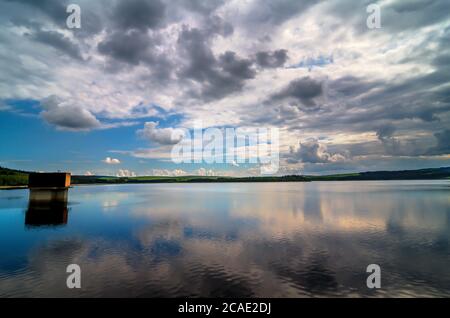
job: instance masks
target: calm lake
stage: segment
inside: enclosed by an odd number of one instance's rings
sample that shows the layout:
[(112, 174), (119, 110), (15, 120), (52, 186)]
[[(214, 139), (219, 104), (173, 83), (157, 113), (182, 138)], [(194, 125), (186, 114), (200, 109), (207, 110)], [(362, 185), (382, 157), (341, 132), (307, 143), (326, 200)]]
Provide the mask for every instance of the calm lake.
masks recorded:
[[(183, 297), (187, 296), (222, 297), (450, 297), (450, 181), (361, 181), (355, 182), (180, 184), (155, 184), (80, 186), (70, 189), (68, 207), (49, 207), (50, 213), (38, 213), (28, 208), (28, 190), (0, 191), (0, 297), (30, 296), (83, 297)], [(366, 266), (377, 263), (381, 268), (381, 289), (371, 290), (366, 287)], [(81, 289), (68, 289), (66, 268), (70, 263), (81, 266)]]

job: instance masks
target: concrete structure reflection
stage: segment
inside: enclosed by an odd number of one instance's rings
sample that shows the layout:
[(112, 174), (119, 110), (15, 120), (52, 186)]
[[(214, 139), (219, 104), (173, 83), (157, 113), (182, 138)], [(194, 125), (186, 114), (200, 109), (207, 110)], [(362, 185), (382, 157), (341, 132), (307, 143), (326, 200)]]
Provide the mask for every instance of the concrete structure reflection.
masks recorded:
[(32, 173), (29, 177), (29, 188), (30, 190), (29, 203), (25, 218), (25, 225), (28, 227), (51, 226), (67, 225), (68, 217), (68, 210), (67, 206), (68, 196), (68, 192), (71, 180), (71, 175), (68, 173)]

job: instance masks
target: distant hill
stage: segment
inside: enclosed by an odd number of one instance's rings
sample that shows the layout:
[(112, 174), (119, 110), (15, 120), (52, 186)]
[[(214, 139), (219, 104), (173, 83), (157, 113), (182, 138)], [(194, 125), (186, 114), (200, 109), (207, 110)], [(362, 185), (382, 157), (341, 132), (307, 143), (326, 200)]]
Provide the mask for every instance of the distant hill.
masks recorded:
[(0, 168), (0, 186), (16, 186), (27, 185), (28, 183), (28, 176), (29, 172), (22, 171), (18, 170), (14, 170), (1, 167)]
[(330, 181), (337, 180), (335, 181), (358, 180), (414, 180), (437, 179), (450, 179), (450, 167), (442, 167), (440, 168), (433, 168), (413, 170), (391, 171), (378, 171), (364, 172), (349, 174), (341, 174), (321, 176), (308, 176), (308, 178), (314, 181)]
[(241, 177), (237, 178), (233, 177), (209, 176), (180, 176), (176, 177), (164, 176), (153, 176), (131, 177), (104, 177), (90, 176), (73, 176), (72, 178), (73, 184), (90, 184), (94, 183), (101, 184), (128, 183), (197, 183), (220, 182), (277, 182), (310, 181), (305, 176), (293, 175), (291, 176), (282, 176), (278, 177), (274, 176), (250, 177)]
[[(72, 184), (109, 184), (138, 183), (197, 183), (220, 182), (297, 182), (320, 181), (346, 181), (369, 180), (417, 180), (450, 179), (450, 167), (442, 167), (440, 168), (434, 168), (413, 170), (393, 171), (376, 171), (355, 173), (318, 176), (304, 175), (272, 176), (250, 177), (238, 177), (240, 178), (217, 176), (182, 176), (176, 177), (154, 176), (132, 177), (94, 176), (72, 176)], [(0, 167), (0, 186), (16, 186), (27, 185), (29, 172), (9, 169)]]

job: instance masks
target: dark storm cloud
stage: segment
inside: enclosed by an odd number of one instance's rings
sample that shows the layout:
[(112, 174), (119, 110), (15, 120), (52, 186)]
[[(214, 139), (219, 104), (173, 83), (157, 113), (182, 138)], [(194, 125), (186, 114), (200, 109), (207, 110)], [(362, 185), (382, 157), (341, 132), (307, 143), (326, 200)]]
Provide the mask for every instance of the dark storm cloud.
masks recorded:
[(275, 68), (283, 66), (287, 60), (288, 59), (287, 50), (281, 49), (282, 50), (271, 51), (273, 52), (267, 51), (256, 52), (256, 64), (261, 67), (266, 68)]
[(401, 82), (392, 83), (354, 78), (353, 84), (347, 85), (341, 83), (349, 81), (340, 79), (329, 83), (329, 91), (345, 92), (344, 97), (351, 101), (356, 98), (357, 104), (359, 109), (358, 113), (346, 113), (347, 118), (346, 123), (352, 123), (372, 121), (385, 119), (390, 120), (417, 119), (427, 122), (438, 120), (440, 114), (447, 113), (450, 109), (450, 105), (448, 100), (449, 92), (444, 90), (436, 90), (435, 88), (450, 82), (450, 76), (447, 72), (441, 71), (436, 71), (426, 75), (409, 78)]
[[(407, 79), (401, 82), (391, 83), (356, 78), (343, 78), (328, 82), (327, 94), (336, 98), (332, 108), (325, 109), (317, 116), (304, 117), (299, 124), (289, 120), (289, 116), (281, 117), (284, 124), (288, 123), (292, 129), (327, 131), (344, 131), (363, 132), (374, 131), (380, 143), (369, 142), (357, 148), (351, 148), (349, 153), (362, 155), (369, 154), (400, 156), (416, 156), (444, 154), (448, 153), (448, 131), (444, 130), (434, 135), (437, 141), (437, 147), (433, 146), (433, 140), (415, 133), (422, 131), (432, 131), (446, 126), (446, 119), (450, 112), (450, 95), (444, 86), (440, 89), (435, 88), (449, 82), (449, 75), (441, 70), (425, 75)], [(393, 135), (398, 131), (398, 136)]]
[(448, 129), (441, 132), (435, 134), (436, 140), (437, 138), (438, 143), (437, 145), (439, 149), (445, 150), (448, 152), (450, 152), (450, 129)]
[(223, 98), (227, 95), (242, 90), (245, 80), (254, 78), (256, 73), (252, 67), (252, 62), (248, 59), (242, 59), (234, 52), (229, 51), (221, 54), (217, 59), (210, 48), (210, 38), (216, 33), (205, 33), (196, 28), (190, 29), (185, 27), (181, 33), (178, 40), (178, 44), (182, 53), (185, 58), (185, 64), (178, 75), (182, 79), (194, 80), (200, 86), (200, 90), (191, 92), (191, 97), (202, 98), (206, 100), (211, 100)]
[(301, 102), (304, 106), (315, 106), (314, 99), (323, 95), (323, 87), (321, 82), (316, 80), (309, 77), (302, 77), (304, 78), (297, 79), (290, 82), (287, 87), (283, 88), (280, 92), (276, 93), (271, 96), (271, 101), (286, 100), (293, 100)]
[[(243, 80), (254, 76), (250, 68), (250, 64), (247, 60), (239, 59), (234, 53), (230, 52), (219, 58), (215, 57), (211, 50), (211, 40), (217, 36), (227, 37), (233, 33), (233, 26), (217, 16), (211, 16), (206, 18), (204, 27), (202, 29), (185, 26), (179, 34), (177, 56), (170, 56), (164, 52), (155, 52), (154, 47), (161, 45), (161, 35), (157, 31), (147, 32), (146, 28), (155, 27), (159, 25), (152, 22), (147, 24), (134, 21), (134, 25), (123, 23), (122, 27), (111, 33), (98, 45), (98, 51), (102, 54), (108, 56), (112, 59), (132, 65), (145, 64), (153, 75), (149, 79), (162, 83), (172, 78), (172, 73), (178, 68), (178, 79), (182, 81), (186, 79), (195, 81), (203, 86), (199, 92), (192, 91), (190, 96), (204, 97), (208, 99), (220, 98), (231, 92), (238, 90)], [(176, 65), (174, 60), (179, 57), (184, 62), (180, 65)], [(133, 10), (130, 9), (125, 16), (132, 15)], [(116, 9), (117, 14), (123, 14), (121, 10)]]
[[(287, 59), (287, 50), (261, 51), (246, 57), (239, 56), (234, 52), (229, 51), (213, 53), (211, 48), (216, 37), (227, 37), (233, 34), (234, 28), (232, 24), (217, 15), (216, 10), (223, 5), (224, 1), (206, 1), (190, 0), (179, 2), (156, 0), (118, 0), (105, 9), (101, 4), (81, 5), (82, 28), (70, 30), (74, 33), (74, 40), (66, 37), (58, 30), (48, 30), (46, 22), (40, 18), (35, 20), (15, 18), (15, 23), (30, 28), (31, 38), (56, 49), (75, 59), (82, 60), (81, 47), (89, 49), (86, 38), (103, 29), (107, 30), (106, 36), (97, 45), (97, 51), (108, 58), (107, 71), (120, 71), (127, 65), (144, 65), (148, 71), (148, 75), (143, 75), (142, 80), (160, 84), (172, 78), (186, 84), (186, 81), (193, 83), (192, 87), (187, 88), (185, 97), (197, 99), (203, 102), (220, 99), (242, 90), (247, 80), (255, 78), (259, 69), (281, 67)], [(67, 1), (45, 0), (39, 3), (35, 1), (17, 0), (27, 7), (33, 8), (47, 16), (62, 29), (67, 29), (65, 25)], [(187, 25), (180, 31), (177, 50), (168, 52), (160, 31), (168, 25), (183, 16), (188, 12), (193, 12), (199, 25), (195, 28)], [(287, 12), (287, 8), (298, 9), (304, 6), (293, 2), (285, 1), (274, 6), (282, 13), (276, 13), (278, 23)], [(266, 11), (270, 4), (264, 3)]]
[(377, 137), (382, 144), (385, 150), (385, 153), (388, 154), (393, 155), (397, 154), (398, 155), (405, 154), (404, 148), (405, 150), (405, 148), (393, 135), (395, 131), (395, 127), (391, 124), (389, 123), (377, 128), (376, 133)]
[(185, 26), (179, 35), (178, 42), (179, 53), (183, 61), (181, 67), (177, 73), (180, 80), (191, 80), (197, 84), (189, 91), (189, 96), (209, 101), (223, 98), (229, 95), (238, 92), (242, 90), (247, 80), (255, 78), (257, 74), (257, 65), (263, 68), (273, 68), (282, 66), (287, 58), (287, 50), (280, 50), (260, 52), (254, 56), (246, 58), (240, 57), (235, 52), (227, 51), (216, 56), (211, 49), (211, 43), (217, 37), (227, 37), (233, 33), (233, 26), (216, 15), (207, 18), (206, 26), (202, 29)]
[(383, 147), (383, 154), (386, 154), (396, 156), (419, 156), (428, 154), (430, 151), (430, 147), (429, 142), (425, 142), (415, 137), (407, 139), (401, 139), (394, 136), (396, 129), (392, 123), (387, 123), (377, 128), (376, 134)]
[(249, 79), (254, 78), (256, 73), (252, 66), (252, 61), (248, 59), (242, 59), (238, 58), (235, 52), (228, 51), (223, 54), (219, 56), (218, 62), (219, 68), (231, 75), (231, 76), (242, 79)]
[(379, 127), (376, 132), (377, 136), (380, 140), (384, 140), (391, 137), (395, 131), (395, 127), (394, 127), (390, 124), (386, 124), (386, 125)]
[(39, 30), (29, 35), (31, 39), (41, 43), (46, 44), (66, 54), (75, 59), (83, 60), (83, 58), (79, 46), (66, 37), (62, 34), (58, 32), (54, 31), (45, 31)]
[(99, 128), (101, 124), (91, 112), (81, 107), (72, 105), (62, 106), (62, 100), (54, 96), (52, 96), (40, 102), (43, 110), (40, 115), (44, 120), (60, 129), (67, 130), (89, 130), (95, 128)]
[(149, 49), (152, 39), (145, 33), (135, 30), (127, 32), (117, 31), (111, 34), (103, 41), (98, 44), (98, 51), (103, 54), (125, 63), (136, 65), (143, 61), (147, 61), (151, 60), (151, 53)]
[(366, 93), (382, 84), (380, 81), (370, 81), (360, 78), (353, 76), (345, 76), (332, 81), (329, 85), (330, 90), (340, 96), (347, 97), (356, 97)]
[(214, 69), (216, 62), (215, 56), (210, 48), (207, 37), (198, 28), (190, 29), (185, 27), (179, 35), (178, 44), (185, 57), (187, 64), (183, 70), (182, 75), (200, 82), (208, 81), (208, 78), (214, 76)]
[(375, 97), (379, 97), (381, 94), (387, 97), (401, 96), (405, 96), (405, 94), (414, 94), (420, 91), (425, 91), (443, 84), (450, 82), (450, 73), (443, 69), (437, 69), (436, 71), (429, 73), (425, 75), (417, 76), (409, 78), (400, 83), (386, 84), (384, 90), (378, 93), (375, 93), (371, 96)]
[[(433, 148), (435, 140), (426, 133), (424, 137), (416, 132), (433, 131), (441, 129), (446, 126), (447, 119), (450, 114), (450, 95), (444, 84), (448, 83), (450, 79), (447, 73), (443, 71), (437, 71), (426, 75), (418, 76), (393, 83), (348, 76), (325, 82), (327, 89), (322, 91), (328, 103), (310, 113), (308, 109), (295, 107), (295, 103), (289, 103), (290, 99), (301, 99), (318, 95), (320, 90), (317, 85), (298, 85), (297, 80), (290, 84), (266, 103), (258, 109), (259, 116), (252, 115), (253, 111), (243, 116), (244, 120), (260, 124), (269, 124), (287, 127), (292, 131), (306, 131), (310, 133), (316, 131), (319, 136), (331, 132), (351, 132), (355, 133), (372, 132), (376, 134), (378, 141), (372, 141), (356, 146), (344, 146), (338, 151), (347, 149), (351, 155), (363, 155), (368, 154), (400, 156), (417, 156), (435, 154), (442, 154), (446, 146), (444, 141), (447, 136), (443, 131), (435, 136), (441, 146)], [(303, 156), (303, 152), (296, 152), (296, 156), (291, 152), (289, 160), (293, 163)], [(305, 87), (316, 88), (304, 90)], [(292, 93), (298, 91), (303, 94)], [(311, 151), (315, 149), (311, 144)]]
[(296, 163), (300, 162), (305, 163), (328, 163), (342, 161), (346, 158), (340, 154), (332, 154), (328, 152), (326, 147), (323, 145), (321, 145), (317, 140), (313, 139), (302, 142), (299, 142), (299, 147), (296, 149), (292, 146), (289, 153), (287, 156), (287, 161), (290, 163)]
[(387, 119), (392, 120), (419, 119), (425, 122), (438, 121), (440, 115), (449, 111), (450, 107), (448, 100), (448, 92), (434, 89), (450, 81), (450, 76), (447, 72), (437, 71), (427, 75), (410, 78), (398, 83), (379, 83), (365, 84), (374, 87), (373, 91), (366, 92), (364, 96), (358, 99), (359, 111), (357, 114), (349, 114), (348, 116), (353, 119), (348, 123), (355, 122), (353, 123)]
[(120, 0), (114, 9), (112, 17), (112, 21), (116, 24), (117, 28), (122, 30), (135, 29), (141, 30), (154, 29), (163, 26), (166, 11), (166, 7), (164, 3), (159, 0)]
[(441, 131), (434, 134), (435, 137), (437, 141), (436, 147), (435, 147), (431, 149), (431, 153), (438, 154), (450, 154), (450, 129), (446, 129), (446, 130)]

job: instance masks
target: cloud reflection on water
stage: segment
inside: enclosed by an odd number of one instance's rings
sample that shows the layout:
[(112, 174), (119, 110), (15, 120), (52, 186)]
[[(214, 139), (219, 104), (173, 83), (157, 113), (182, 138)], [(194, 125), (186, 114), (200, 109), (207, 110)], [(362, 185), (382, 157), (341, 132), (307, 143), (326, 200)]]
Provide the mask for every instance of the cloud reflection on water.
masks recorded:
[[(263, 297), (334, 296), (450, 296), (449, 248), (449, 195), (445, 183), (427, 184), (364, 182), (330, 183), (242, 184), (121, 186), (113, 187), (86, 201), (81, 200), (87, 189), (77, 189), (71, 196), (81, 204), (72, 207), (70, 218), (74, 231), (42, 242), (29, 251), (27, 267), (11, 274), (0, 274), (0, 295), (115, 296), (255, 296)], [(65, 264), (76, 263), (82, 267), (84, 278), (82, 291), (70, 291), (65, 288)], [(375, 292), (365, 288), (365, 268), (371, 262), (382, 266), (382, 289)], [(89, 209), (93, 228), (103, 227), (109, 234), (85, 233), (78, 223)], [(123, 234), (119, 235), (117, 225), (123, 219)], [(116, 204), (104, 204), (105, 200)]]

